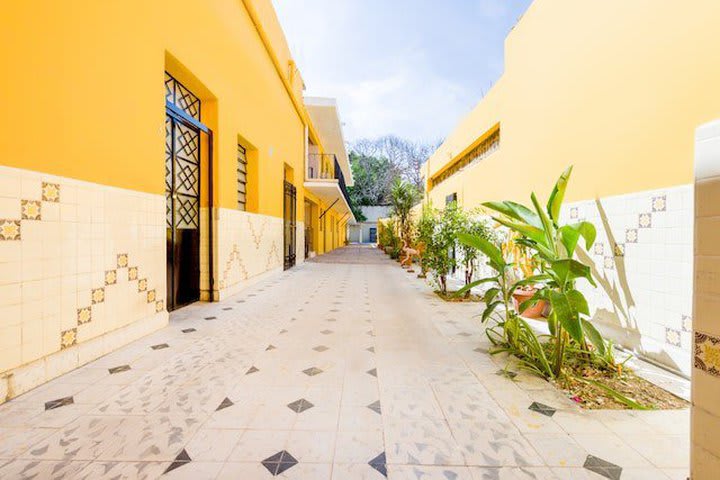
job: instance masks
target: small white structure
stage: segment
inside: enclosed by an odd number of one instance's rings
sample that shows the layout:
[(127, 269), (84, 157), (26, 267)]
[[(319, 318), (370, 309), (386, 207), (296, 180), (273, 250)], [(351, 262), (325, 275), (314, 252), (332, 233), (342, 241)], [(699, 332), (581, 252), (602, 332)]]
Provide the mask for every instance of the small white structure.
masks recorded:
[(356, 222), (349, 225), (348, 240), (352, 243), (377, 243), (377, 223), (378, 219), (389, 217), (390, 206), (361, 206), (360, 208), (366, 220), (360, 222)]

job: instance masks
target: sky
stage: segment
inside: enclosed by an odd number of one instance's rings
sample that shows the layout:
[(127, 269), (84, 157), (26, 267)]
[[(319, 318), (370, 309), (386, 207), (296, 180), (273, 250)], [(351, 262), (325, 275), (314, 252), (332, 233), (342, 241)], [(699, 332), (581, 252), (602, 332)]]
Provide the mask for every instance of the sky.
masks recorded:
[(433, 143), (444, 138), (465, 114), (469, 112), (503, 73), (503, 40), (532, 0), (273, 0), (278, 16), (306, 85), (306, 95), (333, 97), (337, 99), (347, 142), (393, 134), (413, 141)]

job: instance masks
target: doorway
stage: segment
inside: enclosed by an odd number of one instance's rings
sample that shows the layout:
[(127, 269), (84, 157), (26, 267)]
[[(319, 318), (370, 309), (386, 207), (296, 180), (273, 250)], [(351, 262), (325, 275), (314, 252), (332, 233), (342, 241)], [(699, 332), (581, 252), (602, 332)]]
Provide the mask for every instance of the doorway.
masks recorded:
[(293, 267), (296, 262), (296, 187), (285, 179), (284, 184), (283, 221), (284, 227), (284, 269), (286, 270)]

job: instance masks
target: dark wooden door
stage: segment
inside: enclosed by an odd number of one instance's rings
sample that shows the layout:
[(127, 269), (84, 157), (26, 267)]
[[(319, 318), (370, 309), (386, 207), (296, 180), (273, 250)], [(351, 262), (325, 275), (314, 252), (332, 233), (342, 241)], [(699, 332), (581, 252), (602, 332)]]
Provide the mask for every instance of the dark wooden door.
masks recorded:
[(296, 262), (296, 187), (288, 181), (284, 181), (284, 198), (283, 207), (284, 229), (284, 269), (288, 269), (294, 266)]

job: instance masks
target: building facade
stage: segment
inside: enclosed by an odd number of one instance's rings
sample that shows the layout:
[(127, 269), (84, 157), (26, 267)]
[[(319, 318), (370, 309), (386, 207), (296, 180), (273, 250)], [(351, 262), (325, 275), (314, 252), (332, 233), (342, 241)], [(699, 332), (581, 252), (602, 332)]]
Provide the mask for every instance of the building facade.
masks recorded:
[[(218, 300), (241, 291), (245, 285), (298, 264), (306, 258), (306, 225), (318, 226), (317, 254), (344, 244), (345, 225), (352, 217), (344, 184), (352, 182), (335, 105), (330, 116), (303, 99), (303, 83), (269, 0), (177, 0), (110, 2), (59, 2), (33, 0), (7, 5), (0, 20), (0, 41), (5, 45), (0, 54), (3, 73), (0, 85), (3, 108), (0, 160), (0, 403), (168, 324), (168, 312), (199, 300)], [(332, 175), (317, 186), (308, 172), (311, 160), (310, 144), (320, 154), (333, 156)]]
[(390, 211), (390, 207), (386, 206), (361, 206), (360, 209), (366, 219), (349, 225), (349, 241), (357, 243), (377, 243), (378, 231), (378, 220), (389, 217)]
[(624, 345), (670, 368), (690, 374), (692, 349), (693, 221), (693, 144), (695, 127), (720, 116), (720, 63), (707, 61), (720, 53), (710, 19), (720, 20), (720, 4), (712, 1), (695, 2), (690, 10), (675, 2), (578, 2), (571, 0), (535, 0), (505, 41), (505, 70), (501, 78), (423, 166), (427, 196), (436, 206), (444, 206), (448, 197), (471, 209), (488, 200), (511, 200), (528, 203), (531, 191), (546, 199), (557, 177), (568, 165), (574, 165), (564, 212), (565, 220), (591, 220), (598, 228), (598, 240), (589, 257), (593, 262), (602, 287), (587, 293), (593, 307), (593, 319), (611, 336)]

